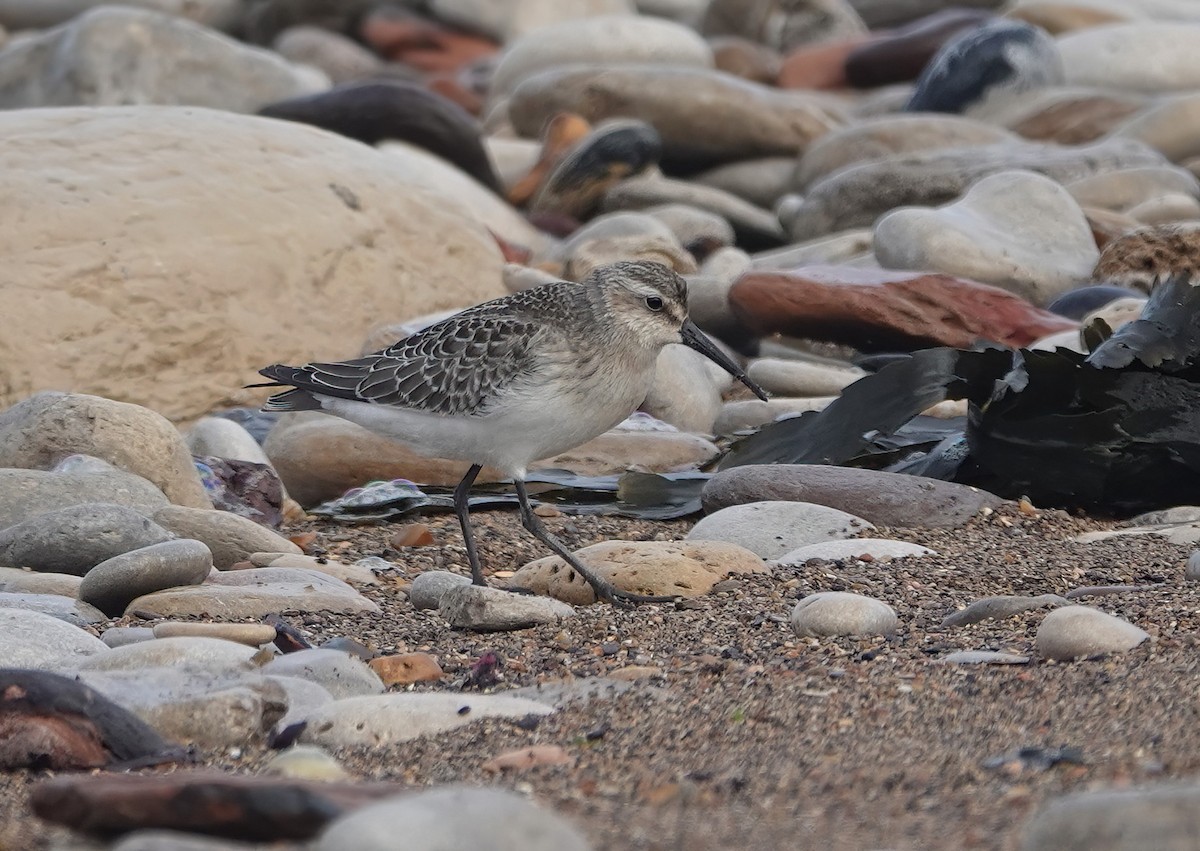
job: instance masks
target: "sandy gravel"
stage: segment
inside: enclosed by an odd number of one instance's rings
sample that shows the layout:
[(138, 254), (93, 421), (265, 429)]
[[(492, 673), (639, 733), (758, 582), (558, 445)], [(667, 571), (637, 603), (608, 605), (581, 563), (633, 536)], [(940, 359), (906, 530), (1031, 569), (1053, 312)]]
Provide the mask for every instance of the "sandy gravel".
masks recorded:
[[(1054, 512), (1020, 513), (1014, 507), (953, 532), (878, 529), (874, 534), (918, 542), (941, 552), (938, 557), (887, 564), (821, 562), (728, 582), (700, 600), (628, 610), (591, 606), (568, 625), (491, 636), (449, 632), (435, 614), (414, 611), (399, 590), (412, 574), (435, 567), (464, 568), (461, 538), (451, 517), (428, 518), (436, 545), (397, 551), (387, 545), (396, 526), (344, 527), (310, 523), (320, 546), (345, 561), (376, 554), (402, 565), (398, 577), (367, 593), (384, 607), (384, 616), (299, 617), (293, 621), (314, 641), (350, 635), (385, 653), (423, 649), (438, 656), (447, 674), (443, 682), (419, 688), (454, 689), (483, 651), (494, 650), (506, 660), (497, 690), (607, 674), (633, 666), (659, 669), (616, 697), (580, 702), (526, 730), (507, 722), (484, 722), (395, 749), (339, 753), (345, 765), (359, 775), (425, 785), (455, 781), (499, 783), (528, 793), (574, 819), (601, 849), (759, 849), (801, 847), (832, 849), (1016, 849), (1026, 820), (1044, 801), (1069, 791), (1192, 776), (1200, 769), (1198, 618), (1200, 585), (1182, 579), (1188, 549), (1141, 537), (1077, 545), (1070, 536), (1107, 525)], [(1148, 631), (1154, 640), (1123, 656), (1070, 664), (1042, 663), (1033, 652), (1033, 638), (1044, 610), (945, 631), (938, 626), (945, 615), (985, 595), (1064, 593), (1075, 587), (1114, 584), (1146, 586), (1134, 592), (1080, 600), (1130, 620)], [(818, 590), (853, 590), (882, 599), (897, 609), (903, 628), (891, 639), (798, 640), (785, 620), (796, 599)], [(575, 547), (610, 539), (679, 538), (691, 524), (552, 516), (546, 523)], [(23, 812), (27, 775), (0, 778), (0, 850), (46, 847), (62, 831), (47, 831)], [(491, 569), (511, 569), (542, 553), (509, 512), (480, 515), (480, 550)], [(576, 762), (498, 778), (483, 772), (481, 764), (498, 753), (534, 743), (562, 745)], [(953, 666), (935, 660), (959, 649), (1002, 650), (1035, 656), (1028, 666)], [(1022, 747), (1055, 748), (1079, 747), (1083, 764), (1027, 765), (1013, 759), (990, 761)], [(268, 753), (256, 746), (237, 759), (209, 753), (209, 762), (237, 771), (254, 771)]]

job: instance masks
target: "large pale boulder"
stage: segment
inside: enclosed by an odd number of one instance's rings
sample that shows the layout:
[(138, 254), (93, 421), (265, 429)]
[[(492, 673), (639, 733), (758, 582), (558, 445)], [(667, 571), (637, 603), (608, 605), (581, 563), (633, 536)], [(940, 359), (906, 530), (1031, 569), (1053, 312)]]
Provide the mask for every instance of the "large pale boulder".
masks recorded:
[(0, 303), (4, 304), (0, 351), (0, 408), (42, 389), (72, 390), (141, 404), (178, 421), (195, 418), (219, 406), (257, 401), (260, 393), (240, 389), (267, 363), (350, 357), (370, 327), (503, 295), (501, 253), (487, 231), (414, 186), (392, 158), (354, 141), (300, 124), (196, 108), (172, 107), (111, 107), (0, 111), (0, 196), (11, 211), (0, 231)]

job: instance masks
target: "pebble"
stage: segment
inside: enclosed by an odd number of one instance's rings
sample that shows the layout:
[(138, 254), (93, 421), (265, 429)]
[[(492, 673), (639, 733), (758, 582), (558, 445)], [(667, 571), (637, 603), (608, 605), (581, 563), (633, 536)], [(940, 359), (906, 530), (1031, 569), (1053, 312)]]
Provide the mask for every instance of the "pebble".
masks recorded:
[(361, 660), (345, 652), (331, 649), (315, 648), (302, 650), (277, 657), (262, 667), (262, 673), (273, 676), (301, 678), (322, 686), (336, 699), (380, 694), (385, 691), (385, 685), (375, 671)]
[(835, 509), (806, 502), (784, 501), (762, 501), (730, 506), (701, 518), (686, 535), (687, 541), (722, 541), (744, 547), (764, 559), (777, 558), (806, 545), (852, 537), (874, 528), (872, 524), (854, 515)]
[(875, 254), (886, 268), (921, 270), (930, 269), (999, 286), (1042, 306), (1075, 286), (1088, 282), (1099, 257), (1088, 223), (1077, 203), (1058, 182), (1032, 172), (1006, 171), (978, 180), (959, 201), (936, 209), (909, 208), (893, 211), (882, 218), (875, 227)]
[(862, 469), (815, 465), (779, 465), (740, 466), (721, 471), (706, 483), (701, 495), (705, 511), (713, 512), (731, 505), (780, 499), (816, 503), (848, 512), (876, 525), (897, 527), (954, 528), (962, 526), (984, 508), (994, 508), (1003, 503), (998, 497), (972, 487), (914, 476)]
[(351, 82), (383, 72), (384, 64), (379, 57), (353, 39), (330, 30), (314, 26), (291, 26), (279, 33), (272, 43), (273, 50), (289, 62), (317, 68), (326, 74), (334, 84)]
[(213, 557), (208, 547), (199, 541), (179, 539), (140, 548), (108, 559), (92, 568), (84, 578), (79, 590), (80, 599), (93, 605), (110, 616), (118, 616), (124, 612), (126, 605), (136, 598), (165, 589), (200, 585), (213, 569)]
[(1194, 846), (1200, 826), (1200, 785), (1190, 782), (1174, 782), (1167, 784), (1155, 784), (1133, 789), (1087, 790), (1054, 798), (1041, 807), (1025, 828), (1021, 848), (1025, 851), (1140, 851), (1147, 848), (1165, 851), (1183, 851)]
[(746, 368), (749, 377), (773, 395), (781, 395), (793, 397), (810, 397), (835, 396), (867, 373), (856, 368), (827, 365), (797, 360), (788, 360), (773, 358), (757, 358)]
[(908, 542), (874, 538), (853, 538), (848, 540), (828, 541), (801, 546), (777, 558), (776, 563), (782, 565), (802, 564), (810, 559), (820, 559), (830, 561), (849, 559), (877, 562), (884, 562), (899, 558), (912, 558), (938, 554), (934, 550)]
[[(764, 572), (768, 568), (759, 556), (743, 546), (723, 541), (606, 541), (577, 550), (574, 555), (596, 573), (622, 590), (640, 594), (696, 597), (705, 594), (718, 582), (732, 574)], [(574, 605), (588, 605), (596, 600), (593, 589), (557, 556), (549, 556), (529, 563), (516, 572), (509, 581), (510, 587), (527, 589), (539, 594), (545, 594)]]
[(83, 454), (103, 459), (118, 468), (142, 477), (158, 487), (171, 503), (199, 508), (211, 508), (213, 504), (205, 492), (188, 449), (177, 429), (163, 415), (141, 406), (90, 395), (45, 391), (33, 395), (0, 413), (0, 467), (45, 469), (66, 455)]
[(1014, 616), (1023, 612), (1040, 608), (1067, 605), (1069, 600), (1061, 596), (1052, 594), (1045, 594), (1034, 596), (1009, 595), (988, 597), (976, 601), (964, 608), (945, 617), (941, 623), (941, 628), (960, 627), (990, 619), (999, 620)]
[(434, 681), (440, 680), (445, 675), (436, 657), (424, 652), (415, 652), (378, 657), (368, 662), (369, 667), (377, 673), (385, 686), (405, 685), (417, 682)]
[(314, 845), (315, 851), (336, 851), (351, 847), (359, 851), (389, 851), (395, 847), (398, 824), (403, 826), (406, 851), (439, 851), (452, 848), (494, 851), (589, 851), (592, 846), (575, 827), (560, 816), (511, 791), (460, 786), (449, 786), (409, 794), (367, 806), (340, 818), (328, 825)]
[(43, 613), (60, 619), (72, 625), (81, 627), (99, 623), (107, 619), (105, 613), (87, 602), (70, 597), (57, 594), (0, 592), (0, 609), (23, 609)]
[[(545, 624), (553, 624), (576, 615), (574, 608), (560, 601), (541, 596), (532, 596), (490, 587), (465, 584), (449, 589), (442, 594), (438, 609), (441, 616), (451, 627), (483, 632), (517, 630)], [(519, 573), (512, 579), (516, 585)]]
[(335, 758), (322, 748), (311, 745), (297, 744), (277, 753), (269, 759), (260, 773), (293, 779), (332, 782), (352, 779), (351, 775)]
[(109, 647), (113, 648), (145, 641), (150, 641), (156, 638), (153, 628), (147, 627), (110, 627), (101, 634), (101, 640)]
[(240, 623), (204, 623), (182, 622), (164, 622), (155, 625), (152, 629), (152, 637), (157, 638), (196, 636), (215, 638), (255, 647), (272, 643), (276, 636), (276, 628), (268, 624)]
[(51, 594), (72, 597), (76, 597), (83, 577), (67, 574), (35, 572), (31, 570), (11, 567), (0, 567), (0, 591), (16, 593)]
[(959, 651), (950, 653), (935, 659), (935, 663), (954, 664), (981, 664), (1004, 665), (1020, 665), (1029, 663), (1030, 657), (1016, 654), (994, 651)]
[(469, 577), (447, 571), (431, 570), (418, 574), (413, 580), (408, 590), (408, 599), (415, 609), (421, 610), (438, 609), (443, 597), (450, 590), (457, 587), (472, 584)]
[(156, 638), (150, 641), (142, 641), (111, 648), (109, 652), (91, 658), (78, 667), (83, 671), (143, 671), (154, 668), (176, 669), (187, 668), (189, 672), (223, 672), (249, 669), (248, 665), (256, 650), (235, 642), (208, 637), (188, 636), (186, 637)]
[(31, 568), (35, 571), (83, 576), (101, 562), (129, 551), (171, 540), (170, 532), (137, 511), (114, 503), (87, 503), (41, 514), (0, 531), (0, 564)]
[(259, 442), (246, 428), (239, 423), (222, 416), (203, 416), (188, 431), (185, 436), (185, 442), (192, 456), (210, 456), (226, 459), (239, 460), (268, 465), (270, 461)]
[(302, 554), (301, 549), (294, 543), (258, 523), (227, 511), (199, 509), (177, 506), (167, 506), (155, 513), (154, 521), (179, 537), (202, 541), (210, 550), (213, 565), (219, 570), (226, 570), (238, 562), (246, 560), (254, 553), (267, 552)]
[(1035, 642), (1038, 652), (1045, 658), (1064, 661), (1101, 654), (1122, 653), (1134, 648), (1151, 637), (1145, 631), (1122, 619), (1096, 609), (1073, 605), (1055, 609), (1044, 618), (1037, 632)]
[(484, 718), (523, 718), (530, 715), (549, 715), (554, 708), (538, 701), (493, 694), (458, 694), (447, 692), (401, 692), (381, 695), (344, 698), (322, 706), (307, 716), (307, 726), (300, 741), (333, 749), (352, 747), (382, 747), (457, 728)]
[(1156, 21), (1137, 21), (1090, 28), (1067, 34), (1058, 39), (1058, 47), (1062, 58), (1066, 82), (1071, 85), (1102, 89), (1155, 93), (1200, 89), (1200, 60), (1194, 48), (1200, 36), (1200, 23)]
[(899, 623), (894, 610), (884, 602), (866, 596), (844, 592), (829, 591), (810, 595), (797, 602), (790, 615), (790, 624), (798, 636), (814, 637), (868, 635), (891, 635), (897, 630)]
[(915, 90), (906, 107), (907, 111), (961, 113), (985, 108), (998, 99), (1008, 101), (1025, 92), (1062, 83), (1064, 79), (1062, 64), (1055, 42), (1044, 30), (1021, 21), (997, 19), (968, 30), (946, 42), (925, 67), (917, 81)]
[(340, 580), (311, 570), (273, 567), (225, 572), (209, 578), (203, 585), (171, 589), (141, 596), (130, 602), (126, 611), (152, 617), (208, 616), (225, 620), (257, 619), (283, 611), (350, 613), (360, 612), (379, 613), (379, 606)]
[(109, 646), (91, 634), (57, 617), (34, 610), (0, 606), (0, 668), (20, 668), (54, 670), (70, 666), (83, 659), (108, 652)]
[(292, 553), (256, 552), (242, 565), (244, 570), (246, 564), (261, 568), (297, 568), (324, 574), (344, 582), (363, 585), (378, 585), (379, 581), (371, 565), (377, 562), (380, 569), (391, 569), (396, 566), (379, 557), (370, 557), (349, 565), (323, 556), (319, 557)]
[(766, 157), (730, 163), (701, 172), (691, 179), (696, 183), (718, 189), (741, 198), (759, 208), (771, 209), (775, 203), (790, 188), (792, 176), (796, 169), (796, 160), (789, 157)]

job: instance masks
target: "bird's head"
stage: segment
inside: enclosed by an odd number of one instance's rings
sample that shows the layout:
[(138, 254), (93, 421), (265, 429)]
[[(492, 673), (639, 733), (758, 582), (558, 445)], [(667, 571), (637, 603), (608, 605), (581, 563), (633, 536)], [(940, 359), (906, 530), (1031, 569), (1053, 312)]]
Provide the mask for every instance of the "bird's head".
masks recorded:
[(656, 351), (669, 344), (682, 343), (705, 355), (747, 386), (764, 401), (768, 398), (765, 391), (747, 377), (744, 370), (711, 341), (688, 317), (686, 280), (666, 266), (652, 261), (623, 261), (596, 268), (584, 283), (597, 287), (612, 316), (629, 335)]

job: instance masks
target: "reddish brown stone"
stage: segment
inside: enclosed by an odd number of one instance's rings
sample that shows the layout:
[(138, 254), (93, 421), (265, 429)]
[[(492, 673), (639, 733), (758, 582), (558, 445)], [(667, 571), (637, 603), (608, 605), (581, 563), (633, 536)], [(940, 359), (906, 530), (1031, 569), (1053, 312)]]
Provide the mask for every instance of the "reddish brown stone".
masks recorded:
[(427, 653), (417, 652), (379, 657), (371, 660), (367, 663), (376, 673), (386, 686), (403, 685), (419, 682), (440, 680), (443, 675), (443, 670), (435, 657)]
[(834, 266), (810, 266), (783, 272), (749, 272), (737, 280), (728, 295), (733, 312), (747, 327), (760, 334), (780, 332), (796, 336), (851, 345), (862, 351), (912, 350), (934, 346), (967, 347), (980, 338), (1012, 346), (1024, 346), (1050, 334), (1076, 327), (1077, 323), (1038, 308), (1018, 296), (999, 288), (949, 275)]
[(111, 835), (142, 829), (173, 829), (243, 840), (264, 841), (313, 838), (332, 819), (379, 799), (401, 793), (407, 788), (395, 783), (331, 783), (256, 776), (234, 776), (207, 770), (158, 775), (101, 775), (58, 777), (33, 787), (30, 798), (31, 807), (38, 817), (88, 834)]
[(915, 80), (932, 57), (945, 43), (965, 29), (973, 28), (993, 16), (984, 9), (951, 8), (934, 13), (874, 39), (856, 48), (846, 57), (845, 71), (849, 84), (862, 89)]
[(472, 115), (478, 116), (482, 114), (484, 103), (484, 97), (463, 83), (458, 74), (441, 73), (430, 77), (424, 82), (427, 88), (456, 104)]
[(494, 54), (500, 48), (496, 43), (488, 39), (455, 31), (419, 17), (391, 7), (381, 7), (364, 18), (360, 32), (363, 40), (385, 58), (430, 73), (454, 72), (476, 61)]
[(392, 535), (389, 540), (389, 545), (396, 549), (407, 547), (420, 547), (429, 546), (434, 543), (434, 539), (428, 526), (424, 523), (416, 522), (401, 525)]
[(1054, 142), (1066, 145), (1084, 144), (1102, 138), (1133, 114), (1145, 107), (1142, 97), (1111, 93), (1088, 94), (1082, 93), (1076, 96), (1054, 100), (1044, 108), (1027, 115), (1010, 128), (1027, 139)]
[(708, 40), (713, 53), (714, 65), (718, 70), (760, 83), (773, 84), (780, 70), (781, 58), (777, 52), (769, 47), (737, 36), (719, 36)]
[(837, 89), (847, 87), (846, 58), (868, 40), (865, 36), (802, 47), (789, 54), (783, 61), (777, 80), (777, 85), (782, 88), (797, 89)]
[(522, 206), (532, 199), (537, 190), (553, 170), (592, 130), (592, 125), (583, 117), (573, 113), (562, 112), (555, 115), (547, 122), (542, 134), (542, 148), (538, 160), (528, 174), (516, 183), (508, 192), (508, 199), (514, 206)]

